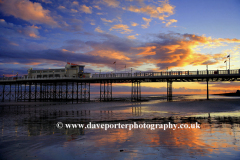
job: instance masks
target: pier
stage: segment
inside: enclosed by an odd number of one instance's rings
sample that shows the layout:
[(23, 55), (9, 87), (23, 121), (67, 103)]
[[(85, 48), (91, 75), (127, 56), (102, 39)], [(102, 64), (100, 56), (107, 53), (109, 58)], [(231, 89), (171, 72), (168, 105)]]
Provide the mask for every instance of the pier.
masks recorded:
[(141, 101), (141, 83), (148, 83), (152, 82), (159, 83), (167, 82), (167, 100), (171, 102), (173, 93), (172, 88), (174, 82), (206, 82), (207, 88), (206, 98), (209, 99), (209, 91), (208, 82), (227, 81), (240, 81), (240, 69), (235, 69), (233, 70), (212, 70), (190, 71), (177, 71), (155, 72), (139, 72), (131, 74), (132, 73), (122, 73), (100, 74), (92, 74), (90, 78), (59, 77), (38, 78), (10, 77), (4, 77), (0, 79), (0, 99), (2, 102), (7, 101), (75, 101), (90, 101), (90, 85), (94, 83), (100, 84), (100, 101), (112, 101), (112, 83), (132, 83), (131, 94), (131, 101)]

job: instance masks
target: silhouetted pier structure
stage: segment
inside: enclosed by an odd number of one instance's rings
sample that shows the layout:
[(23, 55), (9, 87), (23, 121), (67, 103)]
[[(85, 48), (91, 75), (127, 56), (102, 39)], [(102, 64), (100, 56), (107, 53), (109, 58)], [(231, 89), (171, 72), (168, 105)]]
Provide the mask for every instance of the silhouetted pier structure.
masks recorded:
[(232, 70), (214, 70), (192, 71), (178, 71), (156, 72), (139, 72), (131, 74), (132, 73), (122, 73), (100, 74), (94, 74), (89, 78), (56, 77), (46, 78), (33, 78), (9, 77), (4, 77), (0, 79), (0, 98), (2, 102), (7, 101), (50, 101), (48, 100), (57, 101), (90, 101), (90, 84), (96, 83), (100, 83), (100, 101), (112, 101), (112, 83), (132, 83), (131, 96), (132, 101), (141, 101), (141, 83), (158, 82), (167, 82), (167, 100), (172, 100), (172, 82), (207, 82), (207, 99), (209, 99), (209, 95), (208, 82), (225, 81), (240, 81), (240, 69), (236, 69)]

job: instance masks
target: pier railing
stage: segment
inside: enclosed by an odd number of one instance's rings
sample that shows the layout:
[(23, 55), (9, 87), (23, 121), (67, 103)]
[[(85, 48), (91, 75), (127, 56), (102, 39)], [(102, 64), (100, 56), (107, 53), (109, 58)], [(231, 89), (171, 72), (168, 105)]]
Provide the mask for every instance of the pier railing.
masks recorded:
[(120, 77), (147, 77), (164, 76), (181, 76), (198, 75), (223, 75), (236, 74), (240, 74), (240, 69), (236, 69), (234, 70), (213, 70), (189, 71), (174, 71), (156, 72), (137, 72), (132, 74), (130, 73), (122, 73), (100, 74), (94, 74), (93, 73), (92, 78), (103, 78)]
[(119, 73), (101, 74), (91, 74), (93, 75), (89, 78), (70, 77), (50, 77), (38, 78), (20, 77), (17, 76), (13, 77), (1, 77), (0, 80), (8, 81), (9, 80), (26, 80), (43, 79), (41, 80), (48, 79), (70, 79), (68, 78), (75, 79), (93, 79), (110, 78), (131, 77), (143, 77), (170, 76), (194, 76), (198, 75), (202, 76), (207, 75), (223, 75), (240, 74), (240, 69), (235, 69), (233, 70), (206, 70), (188, 71), (172, 71), (154, 72), (144, 72), (128, 73)]

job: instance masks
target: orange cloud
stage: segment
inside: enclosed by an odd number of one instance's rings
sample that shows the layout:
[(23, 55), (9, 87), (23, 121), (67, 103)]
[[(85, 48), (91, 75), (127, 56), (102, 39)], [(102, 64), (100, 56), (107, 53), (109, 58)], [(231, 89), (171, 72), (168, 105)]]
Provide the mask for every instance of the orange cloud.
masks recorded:
[(108, 30), (112, 31), (113, 29), (121, 33), (122, 34), (128, 34), (132, 32), (134, 30), (129, 29), (128, 25), (118, 24), (113, 26)]
[(232, 39), (226, 38), (220, 38), (214, 41), (216, 42), (221, 41), (219, 42), (233, 43), (240, 43), (240, 39), (235, 39), (237, 38)]
[(133, 48), (134, 50), (138, 50), (141, 52), (137, 54), (143, 58), (138, 57), (138, 61), (145, 61), (143, 62), (154, 64), (161, 68), (172, 67), (183, 67), (189, 65), (198, 66), (196, 65), (216, 64), (220, 62), (222, 63), (224, 58), (226, 57), (226, 53), (209, 54), (199, 53), (201, 52), (196, 52), (196, 48), (199, 47), (209, 46), (211, 44), (213, 45), (221, 43), (231, 43), (235, 42), (239, 43), (239, 39), (213, 39), (210, 37), (200, 36), (188, 34), (181, 35), (179, 34), (174, 35), (174, 34), (167, 34), (159, 38), (167, 39), (171, 39), (171, 42), (166, 43), (162, 42), (156, 43), (150, 43), (145, 46)]
[(85, 13), (90, 14), (92, 14), (92, 7), (88, 7), (84, 4), (85, 5), (81, 5), (80, 10)]
[(120, 3), (116, 0), (103, 0), (104, 3), (111, 7), (115, 7), (114, 8), (118, 7)]
[(135, 27), (136, 26), (138, 26), (138, 23), (132, 22), (131, 21), (131, 25)]
[(211, 87), (224, 89), (228, 88), (226, 89), (233, 89), (235, 92), (238, 87), (239, 89), (240, 83), (238, 82), (231, 81), (230, 83), (219, 82), (216, 84), (215, 82)]
[(110, 50), (103, 50), (99, 49), (98, 51), (98, 48), (95, 48), (95, 51), (91, 52), (90, 54), (95, 56), (106, 57), (114, 57), (115, 60), (129, 60), (131, 59), (123, 54), (125, 53), (118, 51), (112, 50), (108, 49)]
[(3, 13), (7, 15), (11, 15), (17, 18), (18, 18), (35, 23), (40, 24), (45, 24), (53, 26), (58, 26), (57, 22), (49, 15), (51, 11), (47, 10), (43, 9), (43, 8), (40, 3), (34, 2), (32, 2), (28, 0), (10, 0), (12, 1), (6, 0), (2, 0), (0, 3), (1, 3), (0, 8)]
[(79, 5), (79, 4), (77, 1), (73, 1), (74, 6), (75, 5)]
[(95, 13), (98, 15), (104, 15), (104, 13)]
[(29, 36), (35, 38), (39, 38), (39, 36), (38, 36), (34, 33), (30, 33)]
[(177, 20), (173, 19), (172, 19), (168, 20), (168, 22), (166, 24), (167, 27), (171, 25), (173, 23), (177, 22)]
[(19, 44), (12, 42), (10, 44), (15, 46), (19, 46)]
[(146, 24), (143, 24), (141, 25), (143, 29), (145, 29), (149, 27), (150, 25), (149, 24), (151, 21), (151, 19), (148, 19), (144, 17), (141, 18), (145, 21)]
[[(131, 68), (137, 68), (142, 70), (153, 70), (157, 71), (166, 70), (167, 66), (170, 69), (175, 67), (196, 66), (215, 64), (223, 64), (223, 60), (225, 59), (227, 54), (223, 52), (212, 54), (201, 52), (201, 48), (202, 49), (210, 44), (221, 43), (226, 44), (229, 42), (238, 42), (238, 39), (216, 39), (209, 37), (203, 36), (205, 35), (200, 36), (192, 34), (187, 34), (173, 33), (165, 34), (161, 34), (155, 35), (153, 42), (149, 43), (136, 43), (136, 41), (128, 40), (136, 38), (134, 34), (126, 35), (126, 39), (121, 38), (108, 34), (102, 34), (100, 35), (106, 39), (101, 42), (89, 41), (82, 44), (82, 47), (76, 49), (81, 50), (79, 49), (85, 50), (84, 55), (89, 62), (90, 63), (100, 63), (104, 64), (108, 67), (113, 68), (113, 65), (107, 65), (112, 63), (116, 60), (118, 60), (118, 64), (126, 64), (127, 66), (131, 66)], [(110, 30), (114, 30), (125, 33), (128, 32), (124, 30), (129, 26), (125, 26), (122, 23), (118, 25), (114, 25)], [(99, 26), (94, 30), (100, 33), (104, 33)], [(96, 59), (101, 59), (101, 62), (96, 61)], [(70, 50), (70, 46), (66, 49)], [(125, 28), (123, 29), (123, 25)]]
[(73, 12), (77, 13), (78, 11), (74, 9), (71, 9), (71, 12)]
[(65, 7), (63, 6), (59, 6), (58, 9), (65, 9)]
[(66, 49), (62, 49), (63, 52), (69, 52), (74, 53), (74, 51), (70, 51)]
[(32, 25), (31, 28), (40, 29), (42, 28), (34, 25)]
[(135, 39), (137, 38), (133, 35), (131, 35), (126, 37), (129, 39)]
[(27, 65), (38, 65), (42, 63), (40, 62), (32, 62), (28, 63), (24, 63)]
[(111, 23), (115, 20), (108, 20), (105, 18), (101, 18), (101, 20), (105, 22)]
[(101, 10), (102, 9), (98, 6), (96, 5), (92, 7), (99, 9), (97, 10)]
[(101, 33), (104, 33), (103, 29), (102, 31), (101, 29), (98, 25), (97, 29), (96, 27), (94, 31)]
[(117, 16), (119, 22), (122, 23), (122, 21), (121, 17)]
[(147, 47), (142, 47), (136, 48), (134, 49), (141, 50), (143, 51), (139, 53), (136, 55), (154, 55), (157, 53), (151, 50), (156, 49), (156, 46), (149, 46)]
[[(126, 9), (130, 11), (132, 12), (139, 13), (144, 13), (150, 16), (151, 17), (155, 18), (159, 18), (160, 20), (164, 20), (165, 18), (170, 16), (174, 14), (174, 12), (175, 6), (169, 4), (168, 0), (167, 0), (163, 2), (162, 2), (160, 6), (159, 7), (152, 5), (146, 5), (144, 4), (142, 8), (139, 8), (135, 6), (131, 6)], [(122, 8), (125, 9), (127, 8)]]

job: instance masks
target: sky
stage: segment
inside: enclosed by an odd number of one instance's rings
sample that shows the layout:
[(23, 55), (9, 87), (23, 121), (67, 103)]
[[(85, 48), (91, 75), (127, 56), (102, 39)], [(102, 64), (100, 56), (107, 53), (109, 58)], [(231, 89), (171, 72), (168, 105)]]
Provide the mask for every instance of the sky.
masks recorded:
[[(191, 70), (189, 71), (206, 70), (206, 64), (209, 70), (224, 70), (229, 69), (229, 60), (226, 55), (230, 55), (230, 69), (239, 69), (240, 32), (239, 28), (240, 24), (240, 0), (203, 0), (199, 1), (191, 0), (164, 0), (160, 1), (154, 0), (0, 0), (0, 75), (10, 76), (18, 74), (20, 76), (27, 74), (27, 69), (31, 68), (36, 69), (61, 68), (68, 62), (85, 65), (85, 72), (92, 73), (108, 73), (115, 72), (115, 64), (112, 63), (116, 61), (116, 72), (119, 73), (131, 72), (131, 67), (134, 72), (159, 72), (168, 70), (179, 71)], [(173, 89), (178, 93), (205, 93), (206, 89), (206, 83), (173, 83)], [(214, 83), (210, 83), (210, 93), (233, 91), (237, 89), (240, 83), (234, 82)], [(143, 83), (142, 86), (146, 92), (163, 92), (166, 87), (166, 83)], [(129, 88), (130, 84), (113, 84), (120, 90), (124, 86)], [(227, 59), (227, 63), (223, 62)]]

